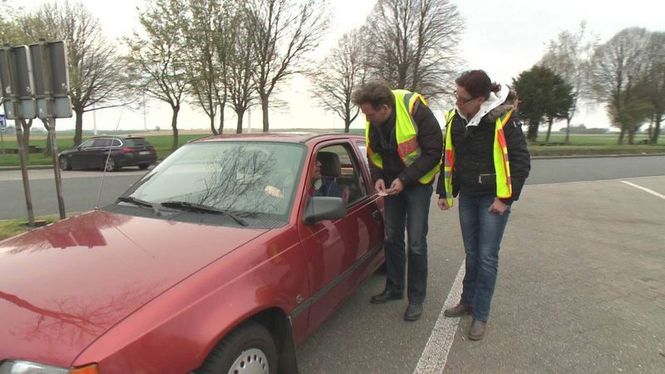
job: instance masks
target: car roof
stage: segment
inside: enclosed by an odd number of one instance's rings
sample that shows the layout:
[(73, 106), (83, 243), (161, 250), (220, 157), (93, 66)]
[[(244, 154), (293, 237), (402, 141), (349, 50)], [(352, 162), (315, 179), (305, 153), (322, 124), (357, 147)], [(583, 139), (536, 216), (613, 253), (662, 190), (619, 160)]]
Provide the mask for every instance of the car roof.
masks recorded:
[(321, 141), (345, 139), (358, 140), (364, 140), (363, 136), (344, 133), (321, 133), (299, 132), (270, 132), (266, 133), (253, 133), (235, 134), (213, 135), (190, 141), (194, 143), (203, 142), (230, 141), (259, 141), (274, 142), (297, 143), (307, 144), (312, 143), (317, 143)]
[(99, 136), (94, 136), (87, 139), (92, 139), (109, 138), (122, 139), (120, 140), (129, 139), (145, 139), (145, 137), (143, 136), (122, 135), (121, 135), (97, 135)]

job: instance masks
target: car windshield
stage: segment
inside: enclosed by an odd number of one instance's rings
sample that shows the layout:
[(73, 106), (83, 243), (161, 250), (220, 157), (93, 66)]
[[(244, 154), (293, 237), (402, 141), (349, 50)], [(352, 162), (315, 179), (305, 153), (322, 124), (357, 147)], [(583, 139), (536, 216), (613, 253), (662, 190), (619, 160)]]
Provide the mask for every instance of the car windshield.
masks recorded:
[[(242, 218), (243, 225), (272, 227), (279, 222), (286, 223), (290, 212), (306, 148), (299, 144), (265, 142), (233, 141), (213, 141), (188, 144), (180, 148), (147, 174), (128, 191), (123, 196), (119, 204), (132, 204), (132, 199), (141, 202), (144, 207), (146, 203), (155, 205), (155, 211), (166, 211), (179, 210), (178, 217), (196, 214), (216, 213), (212, 219), (223, 224), (238, 222), (238, 218)], [(210, 208), (208, 212), (200, 207)]]

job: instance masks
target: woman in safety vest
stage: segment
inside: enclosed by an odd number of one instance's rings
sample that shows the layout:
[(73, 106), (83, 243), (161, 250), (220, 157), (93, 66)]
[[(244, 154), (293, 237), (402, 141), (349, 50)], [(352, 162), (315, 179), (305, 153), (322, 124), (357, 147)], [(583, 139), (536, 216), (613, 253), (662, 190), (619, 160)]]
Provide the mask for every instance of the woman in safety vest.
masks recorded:
[(443, 162), (438, 180), (437, 192), (439, 196), (438, 205), (441, 210), (448, 210), (453, 204), (453, 197), (459, 196), (459, 216), (466, 256), (466, 268), (461, 299), (455, 307), (445, 310), (444, 315), (448, 317), (458, 317), (469, 313), (474, 317), (469, 332), (469, 340), (479, 340), (483, 338), (498, 271), (498, 257), (502, 236), (509, 217), (511, 204), (519, 198), (520, 192), (530, 169), (530, 158), (521, 125), (514, 111), (515, 94), (507, 87), (493, 83), (483, 70), (474, 70), (463, 73), (456, 81), (456, 109), (447, 112)]

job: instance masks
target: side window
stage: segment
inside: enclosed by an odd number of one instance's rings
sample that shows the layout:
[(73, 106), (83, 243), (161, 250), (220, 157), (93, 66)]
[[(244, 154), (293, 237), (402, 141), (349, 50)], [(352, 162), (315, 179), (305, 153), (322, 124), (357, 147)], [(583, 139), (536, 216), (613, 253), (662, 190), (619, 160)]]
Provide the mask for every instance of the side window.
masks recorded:
[(92, 146), (95, 147), (106, 147), (110, 146), (111, 142), (111, 139), (105, 138), (98, 138), (100, 139), (95, 139)]
[(94, 142), (94, 141), (92, 138), (81, 143), (79, 147), (83, 148), (92, 147)]
[(366, 143), (363, 139), (363, 141), (357, 141), (356, 144), (360, 150), (362, 155), (361, 160), (365, 163), (367, 167), (369, 167), (368, 163), (367, 154), (367, 150)]
[(320, 163), (321, 187), (316, 190), (324, 189), (318, 194), (325, 195), (336, 195), (341, 196), (347, 206), (351, 205), (367, 195), (367, 191), (358, 162), (356, 158), (348, 145), (339, 144), (325, 147), (319, 149), (316, 155), (317, 163)]
[(113, 139), (112, 142), (112, 146), (115, 147), (119, 147), (123, 144), (122, 143), (119, 139)]

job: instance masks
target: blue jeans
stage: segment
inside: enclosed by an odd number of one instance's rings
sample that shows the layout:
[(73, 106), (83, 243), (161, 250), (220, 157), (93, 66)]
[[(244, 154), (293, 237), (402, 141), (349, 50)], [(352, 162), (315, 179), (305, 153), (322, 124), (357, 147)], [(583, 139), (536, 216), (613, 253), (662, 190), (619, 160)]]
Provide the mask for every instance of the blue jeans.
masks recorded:
[(494, 292), (498, 271), (498, 257), (502, 238), (510, 213), (510, 208), (502, 215), (487, 211), (494, 200), (494, 196), (470, 196), (459, 193), (459, 215), (466, 256), (466, 266), (461, 303), (472, 307), (473, 319), (481, 321), (487, 321), (489, 316), (491, 300)]
[(385, 251), (387, 274), (387, 281), (386, 288), (398, 292), (403, 292), (404, 286), (406, 261), (405, 248), (405, 238), (404, 234), (406, 229), (408, 240), (408, 280), (407, 295), (410, 303), (417, 304), (423, 303), (426, 295), (427, 279), (427, 248), (428, 216), (431, 197), (433, 189), (431, 185), (414, 185), (406, 188), (398, 195), (385, 196)]

